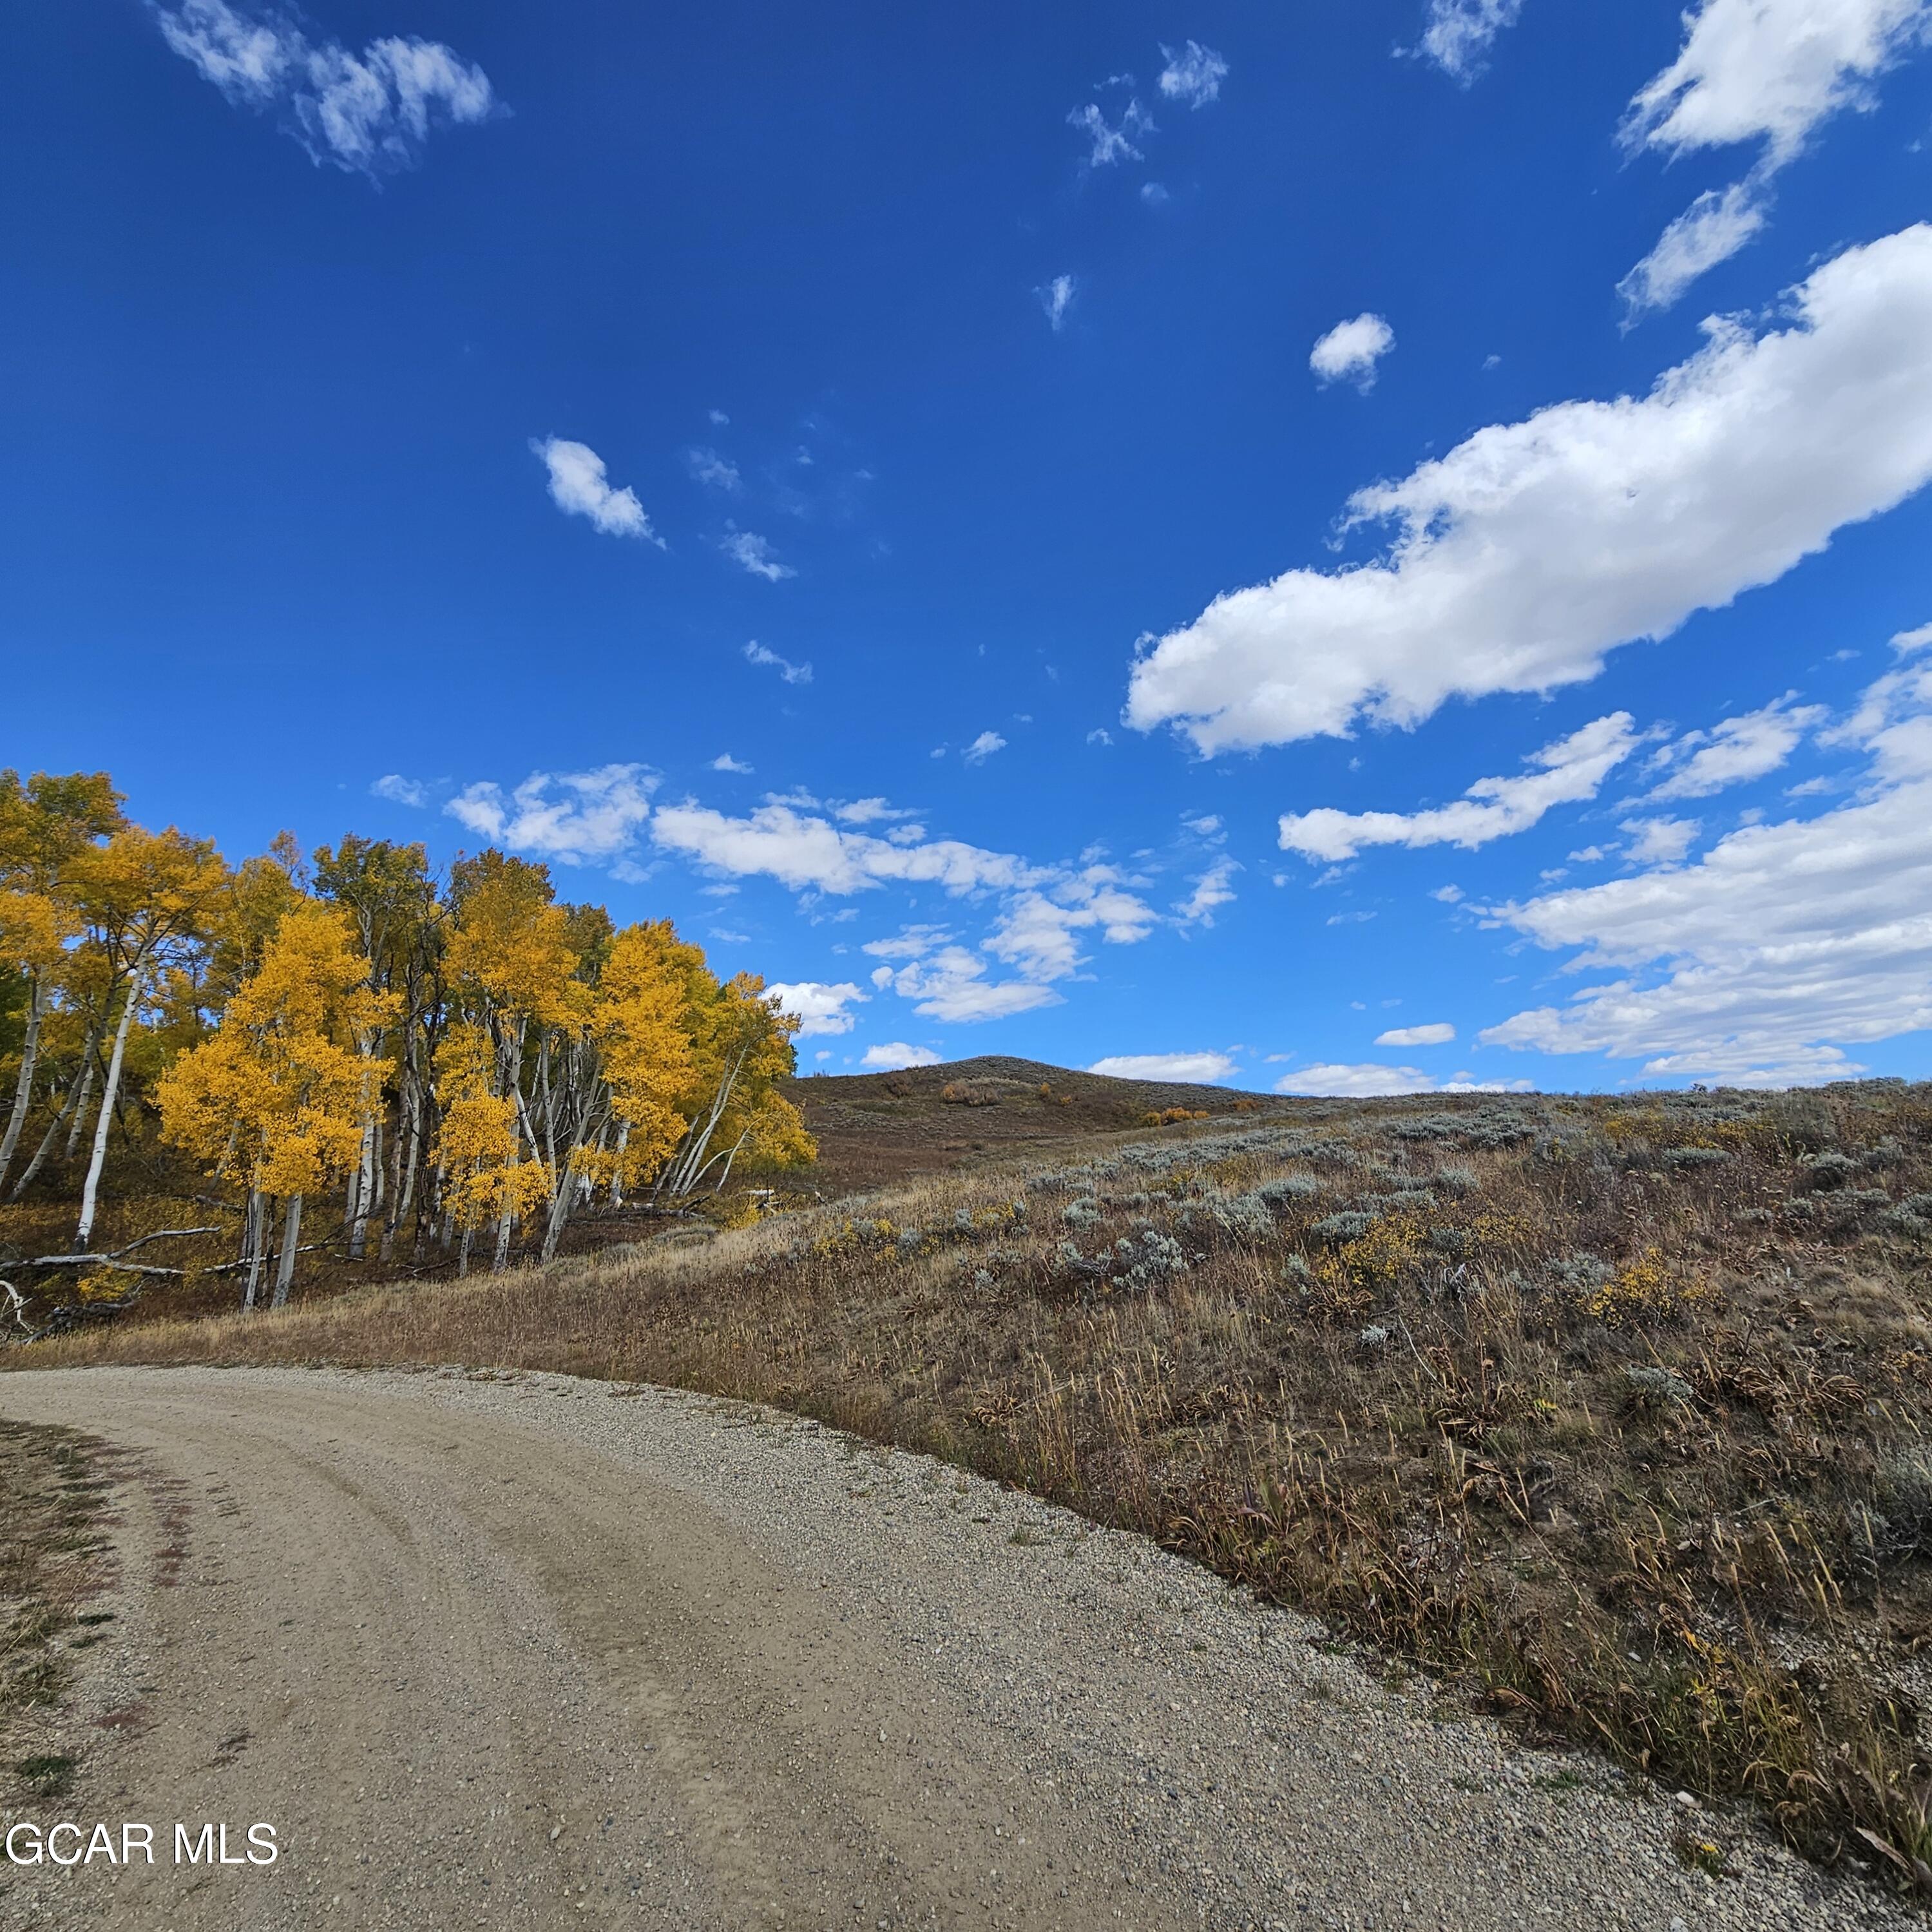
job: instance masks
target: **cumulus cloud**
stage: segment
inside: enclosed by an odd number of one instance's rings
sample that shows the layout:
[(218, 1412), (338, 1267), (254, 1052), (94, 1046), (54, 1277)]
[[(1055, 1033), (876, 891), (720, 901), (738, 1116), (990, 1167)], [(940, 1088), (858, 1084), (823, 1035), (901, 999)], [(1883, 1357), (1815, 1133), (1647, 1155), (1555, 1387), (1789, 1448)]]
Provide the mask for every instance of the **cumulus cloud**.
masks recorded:
[(602, 534), (640, 538), (664, 548), (632, 488), (614, 489), (608, 482), (604, 461), (583, 442), (552, 436), (531, 441), (530, 448), (548, 467), (549, 495), (565, 513), (584, 516)]
[(792, 684), (811, 682), (812, 677), (812, 667), (809, 662), (794, 663), (753, 639), (744, 646), (742, 653), (747, 662), (754, 665), (777, 670), (784, 682)]
[(1637, 399), (1557, 404), (1516, 424), (1490, 426), (1402, 479), (1363, 489), (1349, 502), (1349, 526), (1390, 519), (1397, 533), (1388, 555), (1358, 567), (1292, 570), (1269, 584), (1222, 596), (1195, 622), (1153, 642), (1133, 668), (1127, 716), (1140, 729), (1175, 722), (1204, 753), (1349, 732), (1360, 718), (1412, 726), (1451, 697), (1549, 690), (1593, 677), (1618, 644), (1670, 635), (1695, 610), (1723, 606), (1826, 547), (1835, 530), (1888, 509), (1932, 478), (1932, 226), (1920, 224), (1828, 261), (1790, 295), (1786, 325), (1756, 334), (1736, 322), (1707, 322), (1708, 345)]
[(1365, 394), (1373, 386), (1378, 361), (1394, 347), (1395, 338), (1391, 327), (1381, 315), (1367, 313), (1339, 323), (1316, 340), (1310, 356), (1310, 366), (1324, 386), (1338, 381), (1349, 381)]
[(1816, 127), (1846, 106), (1866, 110), (1875, 104), (1873, 80), (1932, 31), (1932, 0), (1706, 0), (1684, 19), (1687, 35), (1676, 60), (1641, 88), (1630, 103), (1619, 134), (1627, 148), (1650, 148), (1674, 158), (1688, 152), (1754, 141), (1762, 143), (1759, 158), (1745, 178), (1723, 191), (1707, 191), (1666, 229), (1654, 250), (1618, 284), (1631, 320), (1646, 310), (1668, 306), (1700, 274), (1739, 250), (1767, 224), (1772, 178), (1798, 154)]
[(1443, 1045), (1454, 1041), (1456, 1030), (1452, 1024), (1442, 1022), (1385, 1030), (1375, 1039), (1375, 1046), (1402, 1048)]
[(987, 730), (980, 734), (962, 752), (962, 760), (969, 764), (980, 764), (1005, 747), (1007, 741), (995, 731)]
[(855, 1016), (846, 1010), (851, 1004), (865, 1002), (870, 996), (852, 982), (829, 983), (808, 982), (770, 983), (766, 988), (767, 995), (776, 998), (782, 1010), (800, 1018), (800, 1038), (834, 1036), (850, 1033), (855, 1024)]
[(1622, 820), (1620, 829), (1630, 836), (1632, 842), (1626, 849), (1625, 856), (1636, 864), (1674, 865), (1682, 859), (1694, 842), (1700, 828), (1698, 821), (1665, 818)]
[(495, 783), (480, 782), (467, 786), (444, 808), (449, 815), (496, 844), (572, 864), (610, 859), (625, 851), (650, 814), (650, 796), (658, 779), (640, 765), (620, 763), (573, 775), (534, 772), (507, 796)]
[(1395, 844), (1413, 848), (1447, 843), (1470, 850), (1533, 826), (1555, 806), (1594, 799), (1608, 773), (1634, 749), (1640, 741), (1629, 712), (1618, 712), (1597, 720), (1543, 748), (1525, 760), (1532, 769), (1517, 776), (1479, 778), (1454, 805), (1407, 814), (1386, 812), (1346, 813), (1330, 807), (1281, 817), (1279, 844), (1315, 861), (1336, 863), (1354, 858), (1364, 847)]
[(1620, 134), (1627, 146), (1654, 148), (1671, 156), (1761, 139), (1774, 158), (1795, 154), (1816, 125), (1845, 107), (1868, 108), (1873, 103), (1870, 82), (1932, 31), (1932, 5), (1924, 0), (1705, 0), (1685, 17), (1686, 38), (1676, 59), (1640, 90), (1631, 102)]
[(941, 1056), (929, 1048), (895, 1041), (868, 1047), (862, 1058), (861, 1064), (868, 1070), (890, 1071), (939, 1064)]
[(1087, 1070), (1092, 1073), (1112, 1078), (1194, 1084), (1216, 1084), (1238, 1070), (1237, 1062), (1227, 1054), (1217, 1051), (1108, 1056), (1092, 1064)]
[(1520, 1012), (1482, 1036), (1488, 1042), (1547, 1052), (1642, 1059), (1642, 1075), (1767, 1085), (1844, 1077), (1862, 1070), (1845, 1048), (1932, 1026), (1932, 664), (1910, 656), (1870, 688), (1838, 736), (1862, 749), (1868, 762), (1855, 797), (1815, 817), (1754, 824), (1721, 838), (1697, 860), (1492, 908), (1492, 917), (1542, 946), (1574, 952), (1571, 970), (1610, 970), (1617, 977), (1580, 990), (1565, 1004)]
[(1067, 117), (1068, 123), (1086, 136), (1089, 146), (1084, 165), (1094, 170), (1144, 157), (1134, 142), (1154, 130), (1154, 122), (1137, 98), (1130, 98), (1118, 124), (1109, 124), (1099, 106), (1090, 104), (1072, 111)]
[(487, 75), (442, 44), (397, 37), (378, 38), (356, 56), (337, 42), (313, 43), (285, 14), (251, 12), (219, 0), (183, 0), (176, 6), (156, 6), (155, 19), (168, 45), (237, 106), (278, 112), (282, 126), (316, 162), (374, 178), (416, 164), (434, 127), (480, 123), (499, 110)]
[(720, 550), (749, 574), (775, 583), (797, 575), (796, 569), (775, 559), (767, 538), (757, 534), (732, 528), (720, 542)]
[(740, 761), (728, 752), (722, 754), (711, 762), (710, 769), (720, 772), (738, 775), (748, 775), (754, 769), (748, 763)]
[(1229, 72), (1228, 63), (1220, 54), (1190, 38), (1178, 51), (1163, 45), (1160, 47), (1164, 64), (1156, 82), (1162, 96), (1198, 110), (1217, 100), (1222, 83)]
[(1742, 249), (1764, 228), (1769, 219), (1771, 198), (1763, 181), (1755, 176), (1721, 190), (1706, 190), (1667, 226), (1650, 254), (1634, 267), (1616, 286), (1630, 319), (1672, 304), (1693, 281)]
[(1467, 87), (1485, 70), (1488, 51), (1499, 33), (1516, 23), (1523, 0), (1430, 0), (1425, 27), (1418, 51), (1460, 84)]
[(1783, 765), (1809, 729), (1827, 716), (1823, 706), (1792, 707), (1788, 694), (1757, 710), (1725, 720), (1708, 731), (1692, 731), (1669, 748), (1666, 756), (1676, 768), (1648, 795), (1653, 800), (1701, 797), (1765, 776)]
[(400, 774), (392, 773), (376, 778), (368, 788), (372, 796), (407, 806), (420, 808), (426, 806), (429, 800), (427, 788), (421, 782), (407, 778)]
[(1068, 274), (1059, 274), (1034, 291), (1049, 322), (1051, 329), (1060, 333), (1073, 300), (1076, 286), (1075, 278)]

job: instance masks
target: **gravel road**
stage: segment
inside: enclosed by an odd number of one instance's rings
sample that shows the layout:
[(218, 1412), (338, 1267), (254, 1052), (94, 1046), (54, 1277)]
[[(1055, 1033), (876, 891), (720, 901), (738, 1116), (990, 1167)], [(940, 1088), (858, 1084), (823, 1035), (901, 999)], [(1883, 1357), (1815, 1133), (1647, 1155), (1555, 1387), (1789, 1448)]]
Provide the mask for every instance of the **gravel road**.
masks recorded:
[[(677, 1393), (546, 1376), (284, 1370), (100, 1370), (0, 1376), (0, 1415), (84, 1426), (115, 1446), (116, 1569), (110, 1640), (76, 1656), (85, 1673), (52, 1748), (84, 1751), (80, 1786), (37, 1820), (154, 1823), (157, 1863), (0, 1868), (0, 1924), (31, 1932), (80, 1928), (1923, 1928), (1924, 1920), (1785, 1855), (1748, 1819), (1644, 1791), (1589, 1758), (1528, 1751), (1424, 1688), (1385, 1687), (1303, 1619), (1258, 1605), (1179, 1559), (922, 1457), (878, 1450), (800, 1420)], [(175, 1864), (174, 1823), (226, 1821), (234, 1857), (249, 1823), (273, 1823), (281, 1854), (272, 1866)], [(1672, 1840), (1718, 1845), (1730, 1876), (1688, 1868)]]

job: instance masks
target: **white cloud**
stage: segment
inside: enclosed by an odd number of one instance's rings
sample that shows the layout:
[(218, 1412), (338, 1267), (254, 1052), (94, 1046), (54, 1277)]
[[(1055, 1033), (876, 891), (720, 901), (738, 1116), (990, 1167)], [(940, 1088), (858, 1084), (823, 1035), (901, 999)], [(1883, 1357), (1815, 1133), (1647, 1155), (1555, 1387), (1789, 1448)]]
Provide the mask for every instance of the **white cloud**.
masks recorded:
[(1452, 1024), (1442, 1022), (1389, 1030), (1378, 1036), (1373, 1042), (1376, 1046), (1401, 1048), (1443, 1045), (1454, 1041), (1456, 1030)]
[(736, 465), (712, 448), (701, 446), (692, 448), (685, 452), (687, 466), (694, 481), (732, 495), (742, 492), (742, 477)]
[(1139, 190), (1140, 197), (1144, 204), (1151, 206), (1159, 206), (1172, 199), (1168, 189), (1159, 182), (1150, 181), (1143, 183)]
[(1725, 836), (1696, 861), (1494, 908), (1494, 919), (1550, 950), (1581, 949), (1570, 970), (1612, 969), (1621, 976), (1579, 991), (1566, 1005), (1521, 1012), (1482, 1036), (1489, 1042), (1548, 1052), (1644, 1058), (1643, 1075), (1771, 1084), (1843, 1077), (1861, 1070), (1844, 1048), (1932, 1024), (1932, 663), (1906, 662), (1871, 686), (1840, 736), (1868, 755), (1863, 783), (1853, 800), (1813, 818), (1750, 825)]
[(1673, 158), (1694, 151), (1761, 140), (1760, 155), (1745, 178), (1723, 191), (1708, 190), (1669, 226), (1650, 254), (1618, 284), (1631, 320), (1646, 310), (1669, 306), (1696, 277), (1736, 253), (1763, 229), (1769, 217), (1772, 179), (1798, 155), (1816, 126), (1846, 106), (1866, 110), (1876, 104), (1871, 81), (1932, 31), (1932, 0), (1706, 0), (1684, 17), (1687, 35), (1678, 57), (1634, 97), (1619, 133), (1627, 148), (1652, 148)]
[(1215, 1052), (1108, 1056), (1094, 1063), (1086, 1070), (1091, 1073), (1116, 1078), (1196, 1084), (1216, 1084), (1238, 1070), (1237, 1063), (1226, 1054)]
[(1461, 902), (1466, 896), (1462, 889), (1452, 883), (1433, 890), (1429, 895), (1432, 898), (1443, 903), (1453, 905)]
[(368, 788), (372, 796), (404, 806), (421, 808), (427, 806), (428, 800), (428, 790), (421, 782), (393, 773), (380, 776)]
[(629, 848), (634, 832), (650, 817), (649, 796), (658, 783), (657, 777), (638, 764), (614, 764), (574, 775), (534, 772), (507, 796), (494, 782), (472, 783), (446, 805), (446, 813), (494, 843), (572, 864), (611, 858)]
[(850, 1032), (856, 1017), (845, 1010), (852, 1004), (865, 1002), (871, 997), (855, 983), (773, 982), (766, 986), (766, 995), (776, 998), (782, 1010), (800, 1018), (800, 1038), (836, 1036)]
[(732, 528), (720, 542), (719, 548), (748, 573), (774, 583), (796, 576), (796, 568), (778, 561), (772, 555), (768, 540), (758, 534)]
[(897, 1041), (868, 1047), (862, 1058), (861, 1065), (869, 1070), (889, 1071), (939, 1064), (941, 1057), (931, 1048)]
[(1622, 820), (1620, 829), (1631, 836), (1632, 842), (1626, 849), (1626, 858), (1636, 864), (1674, 865), (1682, 860), (1701, 828), (1698, 821), (1665, 818)]
[(1498, 33), (1516, 23), (1523, 0), (1429, 0), (1427, 20), (1418, 51), (1462, 86), (1468, 86), (1484, 70), (1486, 55)]
[(1412, 726), (1452, 696), (1550, 690), (1596, 676), (1606, 651), (1624, 641), (1668, 636), (1695, 610), (1721, 607), (1827, 546), (1834, 530), (1888, 510), (1932, 478), (1932, 227), (1922, 224), (1826, 262), (1792, 294), (1789, 326), (1756, 335), (1735, 322), (1708, 322), (1708, 344), (1637, 400), (1558, 404), (1516, 424), (1490, 426), (1400, 481), (1367, 488), (1350, 500), (1349, 524), (1392, 518), (1398, 534), (1387, 558), (1328, 572), (1303, 568), (1219, 598), (1194, 622), (1156, 640), (1133, 667), (1127, 716), (1140, 729), (1177, 722), (1204, 753), (1349, 731), (1359, 718)]
[(1062, 997), (1046, 985), (1024, 981), (994, 982), (988, 980), (986, 960), (964, 946), (948, 944), (897, 969), (880, 968), (873, 975), (874, 986), (916, 1002), (914, 1010), (920, 1016), (950, 1022), (968, 1023), (1001, 1018), (1060, 1003)]
[(1616, 284), (1629, 318), (1672, 305), (1693, 281), (1746, 246), (1768, 224), (1772, 201), (1762, 181), (1756, 174), (1722, 190), (1706, 190), (1667, 226), (1652, 251)]
[(1894, 647), (1901, 652), (1911, 652), (1932, 644), (1932, 622), (1895, 634), (1890, 640)]
[(1192, 890), (1186, 900), (1176, 904), (1174, 909), (1179, 918), (1185, 922), (1197, 922), (1211, 926), (1215, 909), (1233, 901), (1238, 897), (1232, 886), (1232, 876), (1242, 868), (1232, 858), (1222, 858), (1192, 883)]
[(792, 890), (812, 890), (841, 896), (890, 883), (934, 884), (953, 894), (1017, 887), (1040, 874), (1020, 859), (947, 839), (904, 847), (867, 834), (842, 830), (826, 820), (782, 803), (765, 804), (746, 817), (734, 818), (690, 802), (659, 809), (652, 829), (656, 844), (736, 876), (767, 874)]
[(602, 534), (641, 538), (664, 548), (632, 488), (614, 489), (608, 482), (605, 463), (588, 446), (579, 442), (552, 436), (531, 442), (530, 448), (547, 466), (551, 499), (566, 514), (583, 515)]
[(1620, 132), (1627, 146), (1648, 146), (1672, 155), (1761, 139), (1774, 160), (1792, 156), (1817, 124), (1845, 107), (1868, 108), (1873, 102), (1869, 82), (1932, 30), (1932, 6), (1925, 0), (1705, 0), (1686, 16), (1687, 36), (1676, 59), (1638, 91)]
[(374, 178), (416, 164), (434, 125), (480, 123), (498, 110), (487, 75), (443, 44), (392, 36), (376, 39), (357, 56), (336, 42), (312, 43), (285, 14), (253, 14), (219, 0), (182, 0), (178, 6), (156, 8), (156, 19), (167, 44), (234, 103), (258, 110), (278, 110), (284, 130), (299, 142), (314, 160)]
[(753, 639), (743, 647), (742, 655), (752, 664), (778, 670), (784, 682), (793, 684), (811, 682), (812, 677), (812, 667), (808, 661), (794, 664)]
[(1072, 111), (1067, 116), (1068, 123), (1085, 135), (1090, 145), (1084, 165), (1094, 170), (1144, 157), (1134, 142), (1155, 129), (1153, 120), (1136, 98), (1130, 99), (1117, 125), (1109, 125), (1099, 106), (1090, 104)]
[(1322, 1064), (1285, 1076), (1276, 1084), (1276, 1092), (1313, 1096), (1370, 1097), (1441, 1093), (1520, 1093), (1534, 1090), (1533, 1082), (1524, 1078), (1475, 1082), (1463, 1073), (1444, 1081), (1412, 1066), (1364, 1064)]
[(1182, 822), (1190, 831), (1204, 838), (1211, 838), (1222, 830), (1222, 820), (1218, 814), (1205, 814), (1195, 816), (1184, 817)]
[(1732, 785), (1760, 778), (1783, 765), (1808, 730), (1827, 716), (1822, 706), (1791, 708), (1789, 694), (1754, 712), (1726, 719), (1709, 730), (1688, 733), (1670, 748), (1670, 758), (1683, 762), (1648, 795), (1653, 800), (1707, 796)]
[(1324, 385), (1347, 380), (1365, 393), (1374, 385), (1378, 361), (1394, 347), (1393, 328), (1382, 316), (1367, 312), (1339, 323), (1316, 340), (1310, 356), (1310, 366)]
[(969, 764), (980, 764), (1006, 747), (1006, 741), (995, 731), (987, 730), (982, 732), (962, 752), (962, 760)]
[(1413, 848), (1447, 843), (1470, 850), (1534, 826), (1553, 806), (1594, 798), (1605, 778), (1639, 743), (1630, 714), (1620, 711), (1595, 721), (1538, 752), (1526, 761), (1533, 769), (1518, 776), (1481, 778), (1469, 787), (1463, 799), (1449, 806), (1406, 814), (1388, 812), (1348, 814), (1330, 807), (1281, 817), (1279, 844), (1312, 860), (1337, 862), (1354, 858), (1364, 847), (1396, 844)]
[(1286, 1094), (1321, 1096), (1369, 1096), (1417, 1094), (1435, 1090), (1437, 1084), (1433, 1077), (1416, 1068), (1367, 1064), (1318, 1064), (1282, 1076), (1275, 1090)]
[(710, 770), (724, 773), (744, 775), (751, 773), (754, 768), (748, 763), (740, 761), (728, 752), (722, 754), (711, 762)]
[(1198, 110), (1218, 99), (1221, 84), (1229, 72), (1228, 63), (1220, 54), (1190, 38), (1178, 51), (1163, 44), (1160, 49), (1165, 64), (1156, 82), (1162, 96)]
[(1051, 328), (1055, 332), (1060, 332), (1076, 292), (1076, 278), (1070, 274), (1061, 274), (1034, 291), (1047, 316)]

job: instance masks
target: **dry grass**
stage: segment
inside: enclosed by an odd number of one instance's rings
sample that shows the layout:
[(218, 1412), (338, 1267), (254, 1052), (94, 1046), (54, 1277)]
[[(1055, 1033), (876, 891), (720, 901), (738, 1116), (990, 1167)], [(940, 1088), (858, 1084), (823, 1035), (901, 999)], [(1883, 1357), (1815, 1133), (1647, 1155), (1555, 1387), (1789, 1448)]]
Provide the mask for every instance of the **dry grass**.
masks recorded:
[(1673, 1785), (1760, 1798), (1789, 1840), (1814, 1856), (1877, 1858), (1902, 1886), (1932, 1882), (1932, 1756), (1922, 1712), (1932, 1629), (1932, 1090), (1877, 1082), (1797, 1095), (1334, 1104), (1110, 1140), (1076, 1162), (910, 1180), (868, 1198), (714, 1234), (687, 1233), (538, 1274), (356, 1294), (265, 1316), (104, 1328), (16, 1352), (15, 1361), (455, 1362), (667, 1382), (778, 1404), (1001, 1475), (1111, 1523), (1134, 1528), (1456, 1683), (1542, 1732), (1588, 1740)]

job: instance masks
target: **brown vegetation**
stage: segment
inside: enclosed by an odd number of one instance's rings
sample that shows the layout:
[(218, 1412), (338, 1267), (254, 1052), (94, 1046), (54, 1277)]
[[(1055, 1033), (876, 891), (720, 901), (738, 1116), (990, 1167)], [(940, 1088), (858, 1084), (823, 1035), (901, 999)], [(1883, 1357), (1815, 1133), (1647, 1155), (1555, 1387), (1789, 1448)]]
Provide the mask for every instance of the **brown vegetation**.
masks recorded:
[[(15, 1352), (14, 1361), (454, 1361), (668, 1382), (776, 1403), (1000, 1474), (1108, 1522), (1136, 1528), (1451, 1681), (1542, 1731), (1590, 1741), (1672, 1785), (1760, 1798), (1787, 1838), (1816, 1856), (1874, 1858), (1902, 1885), (1932, 1884), (1932, 1090), (1874, 1082), (1793, 1094), (1282, 1103), (1262, 1115), (1127, 1132), (896, 1186), (723, 1233), (694, 1228), (535, 1275), (361, 1292), (268, 1317), (116, 1326)], [(1034, 1080), (972, 1124), (1046, 1112)], [(957, 1069), (933, 1070), (924, 1120), (938, 1115)]]

